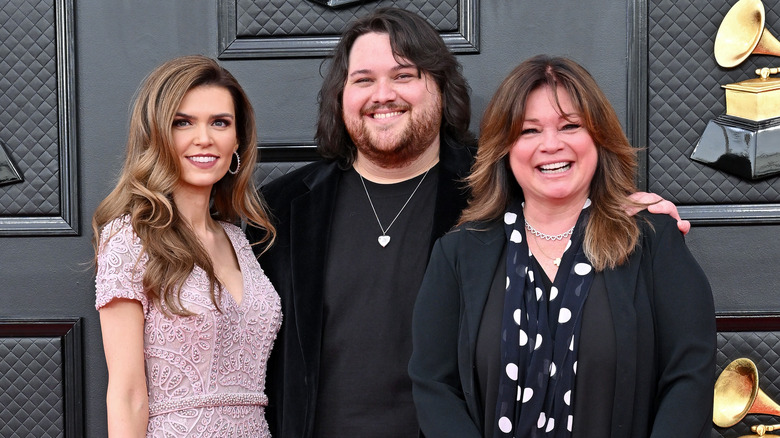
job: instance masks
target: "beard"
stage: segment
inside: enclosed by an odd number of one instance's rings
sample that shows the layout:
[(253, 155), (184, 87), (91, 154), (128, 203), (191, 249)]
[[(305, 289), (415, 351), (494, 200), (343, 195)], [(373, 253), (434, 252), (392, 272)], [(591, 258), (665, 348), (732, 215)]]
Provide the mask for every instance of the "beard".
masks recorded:
[[(357, 120), (345, 120), (346, 128), (358, 151), (370, 161), (384, 168), (401, 168), (411, 163), (428, 149), (436, 138), (440, 130), (442, 114), (440, 98), (427, 108), (418, 107), (417, 111), (411, 111), (411, 117), (407, 125), (399, 132), (394, 132), (395, 126), (387, 129), (375, 129), (369, 128), (363, 119)], [(375, 112), (379, 108), (404, 111), (410, 115), (411, 106), (407, 105), (391, 104), (387, 105), (375, 105), (363, 110), (361, 115)]]

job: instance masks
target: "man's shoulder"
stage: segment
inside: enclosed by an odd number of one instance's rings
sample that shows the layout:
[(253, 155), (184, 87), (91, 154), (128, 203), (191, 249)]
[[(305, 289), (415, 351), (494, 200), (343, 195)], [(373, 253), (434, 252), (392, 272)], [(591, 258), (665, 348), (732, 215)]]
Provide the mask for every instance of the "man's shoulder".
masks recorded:
[(307, 181), (315, 181), (319, 178), (329, 174), (338, 168), (335, 162), (324, 160), (320, 160), (305, 165), (297, 169), (291, 171), (274, 179), (261, 187), (260, 190), (266, 198), (294, 194), (308, 189)]
[(442, 142), (440, 150), (440, 158), (444, 166), (454, 173), (462, 176), (464, 174), (469, 172), (476, 155), (476, 145), (459, 143), (445, 138)]

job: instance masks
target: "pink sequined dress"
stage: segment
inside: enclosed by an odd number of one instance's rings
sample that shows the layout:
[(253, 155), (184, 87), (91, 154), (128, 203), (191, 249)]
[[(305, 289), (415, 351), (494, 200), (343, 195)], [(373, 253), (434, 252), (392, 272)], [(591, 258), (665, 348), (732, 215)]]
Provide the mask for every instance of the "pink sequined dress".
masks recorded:
[(236, 253), (243, 277), (244, 293), (241, 303), (237, 303), (227, 291), (222, 290), (219, 312), (210, 300), (208, 280), (204, 271), (196, 266), (181, 291), (182, 304), (196, 315), (187, 317), (178, 316), (168, 317), (147, 299), (141, 283), (147, 260), (145, 255), (140, 257), (141, 243), (133, 231), (128, 216), (123, 216), (106, 225), (102, 231), (96, 282), (96, 306), (98, 310), (115, 298), (133, 299), (141, 302), (145, 316), (144, 333), (144, 352), (150, 413), (146, 437), (271, 437), (263, 413), (268, 400), (265, 394), (266, 363), (281, 322), (280, 298), (257, 262), (242, 230), (234, 225), (222, 223)]

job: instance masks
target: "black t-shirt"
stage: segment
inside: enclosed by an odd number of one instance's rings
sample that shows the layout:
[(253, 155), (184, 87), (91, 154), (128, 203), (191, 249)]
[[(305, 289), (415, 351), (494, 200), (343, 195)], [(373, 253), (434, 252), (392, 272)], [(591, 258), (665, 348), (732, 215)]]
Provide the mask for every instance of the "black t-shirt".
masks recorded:
[(387, 229), (397, 214), (401, 213), (386, 233), (391, 239), (385, 248), (377, 240), (382, 233), (359, 175), (352, 169), (344, 172), (338, 191), (326, 262), (322, 347), (314, 433), (317, 438), (362, 436), (376, 438), (418, 437), (418, 426), (407, 369), (411, 351), (411, 318), (414, 302), (428, 262), (438, 175), (438, 165), (430, 170), (413, 196), (409, 199), (423, 175), (395, 184), (377, 184), (364, 181), (383, 228)]

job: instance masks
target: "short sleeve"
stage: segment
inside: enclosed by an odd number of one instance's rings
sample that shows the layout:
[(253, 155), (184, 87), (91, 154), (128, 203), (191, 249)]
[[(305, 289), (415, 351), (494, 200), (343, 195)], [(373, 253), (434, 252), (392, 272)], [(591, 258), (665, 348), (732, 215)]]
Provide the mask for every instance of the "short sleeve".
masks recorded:
[(128, 216), (122, 216), (105, 225), (102, 230), (98, 249), (96, 283), (96, 309), (99, 310), (115, 298), (138, 300), (142, 305), (145, 316), (149, 309), (147, 296), (144, 292), (142, 283), (147, 257), (141, 255), (142, 246), (140, 240), (134, 232)]

